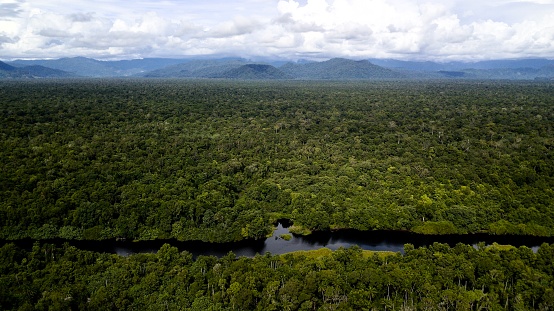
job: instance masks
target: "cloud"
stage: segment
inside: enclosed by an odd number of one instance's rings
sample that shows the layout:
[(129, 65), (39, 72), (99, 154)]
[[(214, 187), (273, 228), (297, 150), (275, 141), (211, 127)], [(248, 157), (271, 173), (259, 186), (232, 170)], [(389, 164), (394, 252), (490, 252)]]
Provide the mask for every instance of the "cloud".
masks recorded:
[(21, 7), (20, 3), (16, 2), (14, 3), (0, 3), (0, 20), (13, 18), (17, 17), (21, 14), (23, 10)]
[(95, 13), (89, 12), (87, 13), (74, 13), (69, 15), (70, 20), (74, 22), (89, 22), (93, 20), (94, 14)]
[(252, 33), (262, 26), (260, 22), (243, 17), (238, 17), (233, 20), (224, 22), (206, 31), (206, 36), (217, 38), (221, 38), (230, 37), (249, 34)]
[(554, 11), (554, 4), (551, 0), (543, 1), (488, 1), (486, 2), (474, 0), (457, 3), (452, 9), (461, 13), (460, 16), (463, 22), (470, 23), (474, 21), (484, 21), (488, 20), (499, 21), (512, 24), (529, 20), (537, 20), (542, 19)]
[(7, 36), (1, 35), (0, 36), (0, 45), (2, 45), (4, 43), (13, 43), (19, 40), (19, 38), (15, 37), (17, 38), (11, 38)]
[(117, 1), (101, 0), (92, 3), (86, 0), (58, 1), (19, 0), (0, 4), (0, 56), (4, 59), (15, 58), (81, 56), (101, 58), (152, 57), (158, 56), (173, 57), (205, 54), (253, 57), (258, 56), (289, 58), (326, 58), (338, 56), (356, 58), (384, 57), (426, 60), (467, 60), (497, 58), (542, 57), (554, 58), (554, 4), (550, 1), (464, 0), (281, 0), (277, 1), (255, 0), (220, 1), (208, 0), (167, 0), (163, 1), (139, 0), (129, 6)]
[[(361, 57), (389, 57), (407, 59), (455, 59), (467, 60), (503, 57), (554, 57), (551, 41), (553, 15), (554, 9), (551, 2), (543, 1), (526, 2), (488, 1), (486, 7), (487, 14), (474, 14), (483, 10), (483, 1), (426, 1), (390, 0), (336, 0), (332, 1), (310, 0), (304, 5), (294, 0), (281, 0), (278, 5), (281, 18), (276, 20), (286, 26), (287, 30), (296, 32), (305, 37), (304, 45), (311, 44), (314, 49), (328, 54)], [(325, 35), (323, 42), (319, 39), (306, 24), (318, 26)], [(516, 13), (526, 12), (522, 17)], [(314, 41), (318, 42), (317, 46), (313, 45)]]

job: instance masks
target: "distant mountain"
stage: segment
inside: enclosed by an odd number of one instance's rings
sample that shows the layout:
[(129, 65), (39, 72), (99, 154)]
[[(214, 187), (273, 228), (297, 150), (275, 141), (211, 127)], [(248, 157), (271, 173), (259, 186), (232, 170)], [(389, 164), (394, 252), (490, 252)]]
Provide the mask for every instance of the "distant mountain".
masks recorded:
[(0, 77), (12, 78), (18, 77), (128, 77), (191, 78), (267, 79), (345, 80), (386, 79), (489, 79), (548, 80), (554, 78), (554, 60), (542, 59), (499, 60), (475, 62), (450, 62), (446, 63), (405, 61), (389, 59), (374, 59), (357, 61), (343, 58), (336, 58), (320, 62), (301, 60), (294, 63), (290, 62), (283, 64), (282, 60), (254, 62), (241, 58), (227, 58), (211, 59), (207, 58), (191, 59), (174, 59), (156, 58), (110, 61), (103, 61), (82, 57), (51, 60), (18, 60), (10, 62), (0, 62)]
[(237, 68), (250, 63), (246, 60), (241, 58), (203, 59), (169, 59), (157, 58), (111, 61), (103, 61), (82, 57), (76, 57), (72, 58), (65, 58), (53, 60), (17, 60), (4, 65), (20, 67), (34, 65), (44, 66), (54, 69), (63, 70), (82, 77), (120, 77), (125, 76), (148, 77), (179, 78), (241, 78), (252, 79), (258, 76), (266, 76), (269, 78), (280, 78), (286, 76), (274, 67), (263, 67), (257, 68), (253, 67)]
[(518, 60), (498, 60), (482, 61), (474, 63), (466, 63), (464, 69), (470, 68), (475, 69), (519, 69), (523, 68), (540, 69), (546, 66), (554, 66), (554, 60), (542, 59), (520, 59)]
[(71, 58), (64, 58), (52, 60), (17, 60), (9, 63), (10, 65), (17, 66), (23, 66), (38, 65), (69, 72), (81, 77), (115, 77), (130, 76), (176, 64), (186, 61), (182, 59), (165, 59), (161, 58), (109, 61), (101, 61), (89, 58), (81, 57), (75, 57)]
[(249, 63), (243, 59), (215, 59), (213, 60), (190, 60), (184, 63), (170, 66), (141, 74), (141, 76), (147, 77), (166, 78), (218, 78), (232, 70)]
[(0, 61), (0, 71), (12, 71), (16, 69), (16, 68), (5, 63)]
[(14, 66), (25, 66), (38, 65), (60, 70), (66, 71), (78, 76), (89, 77), (107, 77), (117, 75), (117, 70), (107, 65), (100, 61), (83, 57), (77, 57), (73, 58), (64, 58), (53, 60), (17, 60), (9, 63)]
[(539, 69), (546, 66), (550, 66), (554, 65), (554, 60), (542, 59), (530, 59), (508, 60), (496, 60), (472, 62), (447, 62), (443, 63), (427, 61), (423, 62), (411, 61), (405, 61), (390, 59), (367, 59), (372, 63), (386, 68), (395, 69), (400, 69), (418, 71), (429, 71), (433, 72), (444, 71), (459, 71), (467, 69), (507, 69), (530, 68)]
[(0, 62), (0, 78), (56, 78), (73, 77), (73, 75), (64, 71), (45, 67), (37, 65), (30, 66), (18, 67), (11, 66), (3, 62)]
[(222, 74), (220, 78), (241, 79), (289, 79), (290, 77), (280, 70), (271, 65), (261, 64), (247, 64), (230, 70)]
[(75, 77), (75, 75), (62, 70), (54, 69), (38, 65), (34, 65), (15, 69), (20, 72), (22, 75), (30, 77), (52, 78), (71, 77)]
[(496, 79), (519, 80), (529, 80), (554, 77), (554, 60), (542, 59), (497, 60), (473, 62), (450, 62), (446, 63), (403, 61), (388, 59), (370, 59), (371, 62), (380, 66), (401, 72), (410, 78), (427, 79), (439, 79), (443, 78), (454, 79)]
[(554, 77), (554, 66), (546, 66), (539, 68), (509, 68), (487, 69), (467, 69), (463, 71), (470, 76), (479, 79), (497, 79), (520, 80), (532, 80), (538, 78), (550, 78)]
[(450, 63), (446, 64), (427, 61), (426, 62), (406, 61), (397, 60), (391, 59), (374, 59), (368, 59), (368, 61), (376, 65), (387, 68), (392, 69), (397, 69), (419, 71), (430, 71), (434, 72), (444, 70), (454, 70), (461, 69), (456, 66), (451, 66)]
[(125, 73), (125, 75), (132, 75), (140, 73), (154, 70), (177, 64), (183, 63), (189, 61), (188, 59), (181, 59), (159, 58), (146, 58), (142, 59), (125, 60), (113, 61), (101, 61), (104, 63), (116, 69), (121, 73)]
[(372, 79), (387, 79), (404, 78), (404, 75), (395, 71), (375, 65), (366, 60), (357, 61), (340, 58), (335, 58), (327, 61), (297, 64), (289, 63), (282, 66), (279, 69), (293, 78), (300, 79), (336, 80)]

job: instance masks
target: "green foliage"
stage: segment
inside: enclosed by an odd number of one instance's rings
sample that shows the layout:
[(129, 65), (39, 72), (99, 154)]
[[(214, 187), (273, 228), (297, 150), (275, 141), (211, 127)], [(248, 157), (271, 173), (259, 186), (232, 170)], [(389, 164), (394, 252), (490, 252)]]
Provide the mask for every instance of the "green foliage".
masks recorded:
[(292, 239), (292, 235), (290, 234), (282, 234), (281, 233), (280, 238), (286, 241), (288, 241)]
[(554, 234), (554, 168), (552, 131), (553, 99), (551, 84), (514, 82), (377, 82), (261, 82), (165, 80), (64, 80), (58, 81), (1, 81), (0, 90), (0, 237), (9, 239), (32, 238), (104, 239), (109, 238), (227, 241), (262, 238), (270, 233), (275, 215), (293, 220), (292, 233), (345, 228), (407, 230), (429, 233), (467, 233), (487, 231), (498, 234), (527, 234), (548, 236)]
[(445, 309), (546, 310), (554, 307), (553, 291), (554, 279), (552, 258), (554, 245), (543, 244), (535, 254), (527, 247), (514, 248), (496, 245), (476, 249), (469, 245), (458, 244), (454, 249), (442, 243), (419, 248), (406, 244), (404, 255), (389, 252), (366, 254), (358, 247), (333, 251), (326, 249), (310, 252), (298, 252), (277, 256), (269, 254), (252, 258), (236, 258), (232, 253), (222, 258), (200, 256), (194, 260), (188, 252), (179, 253), (175, 247), (165, 245), (155, 254), (138, 254), (127, 257), (84, 251), (68, 246), (57, 248), (47, 244), (35, 244), (32, 250), (24, 251), (10, 243), (0, 247), (0, 310), (50, 309), (105, 310), (139, 309), (144, 310), (314, 310), (338, 309), (347, 310), (397, 309), (432, 309), (442, 305)]
[(414, 232), (424, 234), (430, 235), (435, 234), (452, 234), (459, 233), (453, 223), (449, 221), (438, 221), (436, 222), (428, 221), (419, 226), (414, 227), (413, 230)]
[(308, 235), (312, 233), (312, 231), (307, 228), (299, 226), (294, 225), (288, 228), (291, 233), (299, 235)]

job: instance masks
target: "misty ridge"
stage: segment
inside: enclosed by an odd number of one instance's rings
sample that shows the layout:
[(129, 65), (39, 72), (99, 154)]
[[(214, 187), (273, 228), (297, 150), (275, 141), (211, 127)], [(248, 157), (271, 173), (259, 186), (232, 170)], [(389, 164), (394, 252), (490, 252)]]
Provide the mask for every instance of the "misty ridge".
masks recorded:
[(493, 60), (474, 62), (431, 62), (405, 61), (390, 59), (375, 59), (355, 60), (343, 58), (335, 58), (324, 61), (311, 61), (301, 60), (294, 62), (275, 60), (254, 61), (243, 58), (190, 58), (184, 59), (162, 58), (149, 58), (128, 60), (104, 61), (82, 57), (46, 60), (17, 60), (6, 62), (0, 62), (0, 79), (39, 78), (107, 78), (112, 77), (157, 78), (221, 79), (256, 80), (358, 80), (399, 79), (404, 80), (423, 79), (522, 80), (554, 80), (554, 60), (542, 59)]

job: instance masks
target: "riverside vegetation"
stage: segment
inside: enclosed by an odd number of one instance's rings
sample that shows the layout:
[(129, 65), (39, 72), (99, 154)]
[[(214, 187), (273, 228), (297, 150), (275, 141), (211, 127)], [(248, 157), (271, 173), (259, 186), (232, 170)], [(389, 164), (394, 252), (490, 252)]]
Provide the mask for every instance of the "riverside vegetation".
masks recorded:
[(356, 247), (334, 251), (323, 250), (274, 256), (269, 254), (236, 258), (232, 253), (222, 258), (200, 256), (194, 260), (188, 252), (179, 253), (177, 249), (166, 244), (155, 254), (138, 254), (127, 257), (84, 251), (68, 246), (60, 248), (37, 243), (30, 251), (22, 251), (10, 243), (0, 248), (0, 309), (5, 310), (259, 310), (551, 310), (554, 306), (554, 247), (544, 243), (535, 254), (528, 247), (477, 247), (460, 244), (452, 248), (441, 243), (415, 249), (410, 245), (405, 245), (405, 254), (393, 253), (367, 253)]

